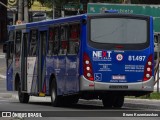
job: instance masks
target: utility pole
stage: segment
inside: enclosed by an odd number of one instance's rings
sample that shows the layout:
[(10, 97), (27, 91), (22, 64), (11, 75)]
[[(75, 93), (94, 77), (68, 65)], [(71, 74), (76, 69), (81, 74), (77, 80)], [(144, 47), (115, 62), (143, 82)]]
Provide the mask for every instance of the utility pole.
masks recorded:
[(4, 6), (5, 7), (9, 10), (13, 12), (13, 26), (15, 24), (16, 20), (16, 10), (12, 9), (0, 1), (0, 5)]
[(131, 0), (127, 0), (127, 3), (130, 4), (131, 4)]
[(19, 0), (18, 3), (18, 20), (23, 21), (23, 0)]
[(55, 4), (54, 0), (53, 0), (52, 4), (53, 2), (53, 19), (55, 19)]
[(28, 0), (24, 0), (24, 19), (25, 23), (28, 23), (29, 21), (28, 8)]
[(6, 8), (7, 4), (7, 1), (5, 0), (0, 0), (0, 12), (1, 10), (0, 15), (0, 43), (2, 43), (6, 41), (7, 39), (7, 6)]

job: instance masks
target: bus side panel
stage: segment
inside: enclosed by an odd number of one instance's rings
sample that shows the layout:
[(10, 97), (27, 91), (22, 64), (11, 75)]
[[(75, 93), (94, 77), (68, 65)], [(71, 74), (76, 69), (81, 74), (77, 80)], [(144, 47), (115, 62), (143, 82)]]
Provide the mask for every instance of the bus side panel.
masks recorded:
[(66, 75), (67, 73), (66, 82), (66, 91), (67, 93), (65, 94), (71, 93), (75, 93), (79, 91), (78, 76), (79, 76), (78, 73), (79, 59), (78, 60), (77, 55), (69, 55), (71, 56), (67, 56), (66, 63), (66, 73), (67, 71)]
[(7, 91), (13, 91), (13, 63), (11, 63), (11, 64), (7, 69), (7, 79), (6, 77), (7, 81)]
[(49, 91), (51, 76), (53, 74), (55, 76), (54, 66), (55, 68), (54, 61), (55, 57), (53, 57), (47, 56), (46, 59), (46, 92), (49, 96), (49, 92), (51, 91)]
[(60, 95), (66, 94), (75, 93), (78, 91), (79, 91), (79, 87), (78, 74), (79, 59), (77, 59), (77, 56), (70, 56), (66, 58), (65, 56), (61, 56), (57, 57), (58, 56), (53, 56), (51, 57), (47, 57), (46, 60), (46, 70), (47, 68), (46, 81), (47, 85), (46, 87), (48, 92), (46, 93), (49, 94), (49, 88), (49, 84), (51, 79), (50, 79), (52, 74), (56, 77), (57, 87), (57, 94)]
[(53, 64), (57, 64), (57, 69), (55, 69), (56, 75), (57, 89), (57, 94), (60, 95), (60, 94), (65, 92), (65, 86), (66, 72), (66, 68), (65, 70), (66, 66), (66, 60), (65, 56), (58, 56), (56, 61), (54, 61), (55, 63)]
[(46, 60), (46, 67), (47, 73), (46, 75), (49, 81), (45, 81), (49, 84), (45, 87), (47, 87), (47, 91), (49, 91), (50, 82), (51, 78), (51, 75), (54, 75), (57, 85), (58, 88), (57, 89), (58, 95), (62, 95), (64, 92), (65, 86), (64, 88), (65, 82), (64, 83), (65, 77), (65, 70), (61, 68), (63, 68), (64, 67), (65, 69), (64, 64), (65, 66), (64, 59), (62, 58), (60, 58), (56, 56), (49, 56), (51, 57), (47, 57)]

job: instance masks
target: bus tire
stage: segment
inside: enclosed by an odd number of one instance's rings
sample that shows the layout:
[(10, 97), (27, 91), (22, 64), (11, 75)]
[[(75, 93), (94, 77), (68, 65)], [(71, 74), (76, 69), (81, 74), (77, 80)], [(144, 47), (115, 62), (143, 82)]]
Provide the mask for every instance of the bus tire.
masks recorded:
[(62, 104), (62, 100), (61, 96), (58, 96), (57, 93), (57, 85), (55, 81), (56, 80), (52, 81), (51, 86), (51, 102), (52, 106), (57, 107), (61, 106)]
[(69, 106), (73, 104), (77, 104), (79, 100), (79, 96), (65, 96), (64, 99), (64, 104), (65, 106)]
[(111, 96), (106, 96), (102, 98), (102, 101), (104, 108), (112, 108), (113, 104), (113, 97)]
[(21, 103), (28, 103), (29, 101), (30, 96), (29, 95), (28, 93), (22, 93), (21, 89), (21, 85), (19, 83), (18, 95), (20, 104)]
[(124, 96), (117, 96), (114, 101), (113, 106), (113, 107), (117, 108), (121, 108), (123, 106), (124, 102)]
[(75, 104), (77, 104), (79, 100), (79, 96), (74, 96), (72, 99), (72, 103)]

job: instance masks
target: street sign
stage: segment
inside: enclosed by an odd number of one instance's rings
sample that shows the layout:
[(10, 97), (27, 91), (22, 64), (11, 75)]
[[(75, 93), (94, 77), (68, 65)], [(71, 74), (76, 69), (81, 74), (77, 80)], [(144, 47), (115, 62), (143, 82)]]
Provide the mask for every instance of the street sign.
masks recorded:
[(83, 10), (83, 4), (79, 3), (81, 4), (77, 3), (67, 3), (69, 4), (66, 4), (62, 7), (66, 10), (73, 11), (79, 10), (77, 9), (82, 10)]
[(8, 0), (8, 4), (11, 6), (16, 6), (18, 2), (18, 0)]
[(154, 32), (160, 32), (160, 5), (146, 5), (130, 4), (116, 4), (100, 3), (89, 3), (87, 8), (87, 12), (90, 13), (101, 13), (107, 10), (116, 10), (120, 13), (138, 14), (149, 15), (149, 16), (153, 16), (154, 20)]

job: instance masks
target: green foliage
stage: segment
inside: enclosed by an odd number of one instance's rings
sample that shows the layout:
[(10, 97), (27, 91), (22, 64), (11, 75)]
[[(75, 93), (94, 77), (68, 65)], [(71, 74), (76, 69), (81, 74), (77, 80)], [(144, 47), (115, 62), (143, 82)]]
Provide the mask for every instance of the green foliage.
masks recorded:
[(154, 92), (153, 93), (143, 96), (142, 96), (139, 98), (146, 99), (144, 98), (151, 99), (160, 99), (160, 93)]
[(112, 3), (122, 3), (122, 0), (105, 0), (105, 2)]
[(129, 96), (126, 98), (131, 98), (144, 99), (156, 99), (160, 100), (160, 93), (154, 92), (153, 93), (146, 95), (138, 97)]
[(33, 6), (34, 1), (35, 0), (28, 0), (28, 7), (31, 8), (32, 4)]
[[(38, 1), (44, 6), (46, 6), (52, 8), (53, 6), (54, 3), (56, 7), (56, 8), (60, 8), (65, 4), (69, 2), (78, 2), (81, 0), (36, 0)], [(158, 0), (131, 0), (131, 3), (134, 4), (156, 4), (160, 3), (160, 1)], [(125, 0), (91, 0), (94, 2), (98, 2), (113, 3), (123, 3), (121, 2)], [(35, 0), (31, 0), (29, 1), (33, 1)]]
[(56, 7), (57, 8), (61, 8), (62, 6), (63, 5), (71, 1), (71, 2), (75, 2), (78, 0), (36, 0), (39, 1), (42, 5), (52, 8), (53, 7), (53, 3)]

